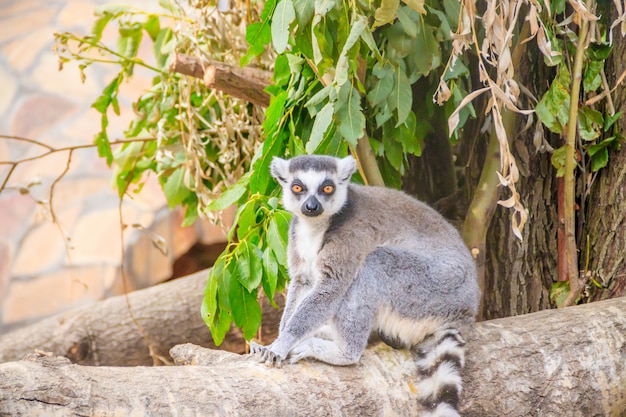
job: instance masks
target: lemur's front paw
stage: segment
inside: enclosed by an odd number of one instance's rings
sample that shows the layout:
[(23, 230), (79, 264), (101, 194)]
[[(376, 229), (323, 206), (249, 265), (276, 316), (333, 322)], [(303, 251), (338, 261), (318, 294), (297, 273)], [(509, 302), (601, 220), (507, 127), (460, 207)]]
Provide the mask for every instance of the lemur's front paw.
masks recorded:
[(260, 354), (259, 362), (264, 363), (269, 366), (281, 367), (282, 363), (286, 356), (275, 352), (272, 349), (272, 345), (264, 346), (258, 344), (254, 342), (250, 342), (250, 354)]

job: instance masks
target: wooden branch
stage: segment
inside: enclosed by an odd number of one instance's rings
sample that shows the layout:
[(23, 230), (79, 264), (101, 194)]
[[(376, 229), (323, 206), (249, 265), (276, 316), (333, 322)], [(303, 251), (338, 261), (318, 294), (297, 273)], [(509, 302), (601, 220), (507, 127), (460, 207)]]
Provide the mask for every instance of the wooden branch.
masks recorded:
[(269, 106), (270, 96), (263, 90), (270, 84), (272, 75), (271, 72), (249, 67), (240, 68), (236, 67), (216, 61), (211, 61), (203, 62), (198, 58), (191, 56), (180, 54), (175, 54), (171, 68), (172, 71), (187, 75), (204, 80), (205, 85), (209, 88), (217, 89), (235, 97), (247, 100), (251, 103), (265, 107)]
[[(485, 270), (486, 242), (487, 234), (498, 200), (498, 189), (499, 181), (497, 173), (500, 167), (500, 161), (499, 142), (494, 130), (492, 128), (479, 181), (463, 223), (462, 235), (465, 243), (468, 247), (476, 261), (479, 286), (483, 295), (485, 287)], [(481, 295), (478, 318), (482, 319), (484, 315), (484, 299)], [(508, 117), (514, 117), (510, 113)]]
[[(339, 367), (308, 361), (278, 369), (265, 367), (251, 357), (204, 349), (191, 345), (176, 346), (170, 353), (177, 363), (191, 366), (163, 367), (88, 367), (71, 364), (67, 359), (37, 354), (28, 356), (24, 360), (0, 365), (0, 415), (106, 415), (119, 414), (154, 415), (158, 414), (232, 416), (246, 415), (265, 416), (346, 416), (419, 415), (416, 387), (418, 381), (414, 354), (380, 344), (368, 349), (358, 365)], [(626, 349), (626, 297), (592, 304), (479, 323), (469, 340), (462, 414), (471, 417), (517, 416), (620, 417), (626, 408), (626, 363), (623, 356)]]
[[(189, 342), (215, 349), (209, 330), (202, 320), (200, 314), (200, 307), (209, 271), (202, 271), (192, 275), (128, 294), (128, 300), (135, 317), (148, 336), (155, 357), (151, 357), (148, 344), (130, 318), (124, 296), (115, 297), (87, 306), (72, 310), (41, 321), (27, 327), (0, 336), (0, 362), (16, 361), (37, 349), (68, 357), (73, 362), (86, 365), (128, 366), (135, 365), (150, 365), (157, 359), (168, 361), (170, 348), (177, 344)], [(263, 340), (273, 340), (275, 328), (280, 319), (281, 311), (273, 309), (264, 298), (263, 311)], [(243, 353), (247, 345), (240, 330), (233, 328), (219, 348)], [(282, 296), (277, 296), (278, 304), (284, 303)]]

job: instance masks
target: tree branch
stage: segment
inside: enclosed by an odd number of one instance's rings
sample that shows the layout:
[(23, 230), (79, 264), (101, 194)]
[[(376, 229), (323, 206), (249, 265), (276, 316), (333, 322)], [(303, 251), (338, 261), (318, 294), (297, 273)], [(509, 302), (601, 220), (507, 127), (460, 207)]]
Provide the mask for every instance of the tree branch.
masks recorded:
[[(164, 414), (232, 416), (239, 415), (272, 416), (344, 416), (419, 415), (416, 387), (419, 381), (415, 354), (405, 350), (393, 350), (382, 343), (367, 349), (359, 364), (346, 367), (331, 366), (314, 361), (274, 368), (266, 367), (251, 357), (203, 349), (192, 345), (176, 346), (170, 353), (177, 363), (193, 366), (161, 367), (88, 367), (71, 364), (67, 359), (39, 354), (29, 355), (24, 360), (0, 365), (0, 415), (30, 415), (37, 412), (43, 415), (110, 415), (114, 413), (146, 415)], [(473, 417), (551, 415), (574, 417), (620, 416), (626, 406), (626, 364), (624, 360), (626, 320), (626, 297), (569, 308), (548, 311), (479, 323), (469, 341), (461, 413)]]
[[(37, 349), (68, 357), (74, 362), (85, 365), (128, 366), (153, 364), (153, 356), (167, 358), (169, 349), (177, 344), (187, 342), (214, 348), (210, 332), (200, 316), (200, 306), (209, 271), (202, 271), (190, 276), (127, 294), (135, 318), (147, 337), (143, 336), (131, 319), (124, 295), (110, 298), (89, 306), (74, 309), (0, 336), (0, 363), (18, 360)], [(270, 341), (275, 335), (275, 324), (279, 322), (281, 311), (270, 307), (267, 300), (263, 298), (263, 341)], [(233, 327), (220, 348), (236, 352), (244, 352), (246, 344), (240, 331)], [(283, 303), (282, 297), (277, 296), (278, 305)], [(153, 349), (150, 353), (147, 341)]]
[[(492, 128), (480, 177), (463, 224), (462, 236), (476, 261), (478, 272), (478, 280), (481, 291), (485, 289), (485, 272), (486, 238), (490, 223), (498, 201), (498, 188), (499, 182), (497, 174), (500, 164), (499, 139)], [(481, 297), (479, 312), (479, 320), (483, 315), (483, 297)]]
[[(575, 170), (577, 162), (575, 158), (576, 140), (580, 91), (584, 61), (584, 55), (590, 41), (588, 36), (589, 22), (584, 16), (578, 16), (581, 20), (577, 46), (571, 78), (570, 91), (570, 104), (565, 143), (565, 162), (563, 180), (563, 196), (564, 234), (565, 246), (564, 250), (559, 250), (559, 256), (566, 255), (567, 279), (569, 283), (569, 292), (560, 306), (570, 306), (575, 304), (583, 288), (579, 272), (575, 225), (575, 195), (576, 177)], [(593, 9), (593, 0), (588, 0), (587, 5), (589, 10)], [(563, 280), (560, 276), (558, 280)]]
[(260, 106), (265, 107), (269, 106), (270, 100), (270, 95), (263, 90), (270, 84), (272, 74), (271, 72), (249, 67), (239, 68), (216, 61), (207, 61), (206, 63), (195, 57), (182, 54), (175, 54), (171, 68), (172, 71), (197, 78), (202, 79), (207, 87), (221, 91), (235, 97), (243, 99)]

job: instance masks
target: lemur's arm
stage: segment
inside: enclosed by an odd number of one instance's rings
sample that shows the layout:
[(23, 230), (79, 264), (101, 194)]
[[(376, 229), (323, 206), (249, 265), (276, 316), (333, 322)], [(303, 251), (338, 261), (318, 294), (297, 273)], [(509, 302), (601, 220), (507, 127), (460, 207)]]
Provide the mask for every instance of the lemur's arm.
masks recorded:
[(341, 303), (345, 296), (347, 291), (354, 281), (360, 264), (358, 256), (347, 257), (350, 261), (338, 267), (335, 256), (346, 256), (345, 252), (350, 250), (345, 246), (341, 248), (327, 247), (319, 253), (323, 261), (318, 264), (322, 276), (315, 286), (299, 302), (292, 294), (288, 294), (288, 302), (295, 304), (288, 307), (294, 311), (286, 311), (281, 322), (279, 337), (269, 346), (263, 347), (256, 345), (254, 351), (262, 353), (262, 360), (271, 363), (280, 364), (287, 356), (293, 347), (304, 338), (312, 334), (326, 323), (336, 314)]
[(289, 284), (287, 293), (287, 297), (285, 305), (281, 319), (279, 327), (279, 333), (282, 333), (287, 323), (293, 314), (298, 302), (302, 295), (302, 285), (299, 279), (292, 277)]

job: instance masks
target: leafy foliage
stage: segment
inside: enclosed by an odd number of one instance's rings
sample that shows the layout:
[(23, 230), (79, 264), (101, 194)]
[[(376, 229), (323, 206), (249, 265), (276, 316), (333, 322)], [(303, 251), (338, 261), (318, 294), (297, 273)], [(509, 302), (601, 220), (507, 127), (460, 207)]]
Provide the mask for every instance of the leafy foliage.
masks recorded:
[[(184, 225), (191, 225), (199, 215), (207, 215), (206, 207), (225, 189), (236, 182), (248, 168), (260, 141), (260, 112), (244, 103), (208, 89), (199, 81), (171, 73), (169, 69), (175, 53), (202, 53), (211, 50), (213, 54), (223, 53), (223, 60), (234, 62), (245, 52), (244, 28), (236, 23), (240, 16), (229, 17), (200, 14), (191, 19), (186, 15), (195, 12), (167, 0), (160, 0), (164, 13), (148, 13), (126, 5), (109, 4), (98, 7), (95, 12), (97, 19), (89, 35), (81, 37), (68, 33), (56, 34), (56, 48), (61, 64), (73, 61), (78, 62), (82, 78), (86, 78), (86, 69), (95, 62), (113, 64), (119, 67), (119, 71), (92, 105), (101, 115), (101, 131), (94, 137), (99, 153), (110, 166), (114, 164), (114, 179), (121, 199), (128, 191), (139, 192), (148, 172), (156, 173), (170, 208), (182, 205), (186, 209)], [(108, 131), (109, 117), (121, 113), (117, 97), (126, 80), (132, 76), (138, 66), (150, 70), (155, 74), (151, 89), (139, 97), (133, 106), (136, 116), (125, 133), (129, 140), (117, 149), (112, 149)], [(142, 42), (151, 42), (153, 56), (149, 63), (139, 56), (139, 47)], [(106, 30), (118, 32), (116, 46), (106, 45), (102, 40)], [(223, 37), (238, 30), (241, 36), (240, 43), (224, 44)]]
[[(270, 300), (277, 289), (284, 287), (286, 279), (286, 234), (289, 222), (287, 214), (273, 206), (278, 192), (276, 184), (269, 176), (269, 165), (273, 156), (293, 156), (304, 153), (319, 153), (342, 156), (355, 149), (359, 140), (369, 140), (384, 170), (386, 183), (399, 184), (409, 154), (420, 155), (424, 137), (431, 130), (445, 127), (432, 125), (427, 119), (417, 116), (413, 109), (417, 107), (432, 114), (446, 110), (435, 106), (427, 96), (418, 97), (423, 102), (415, 103), (411, 86), (419, 79), (429, 79), (432, 85), (438, 79), (435, 70), (441, 69), (443, 46), (450, 41), (449, 24), (458, 20), (458, 8), (438, 6), (444, 11), (428, 15), (426, 5), (419, 1), (382, 1), (378, 7), (358, 2), (281, 0), (265, 2), (258, 21), (249, 24), (246, 37), (250, 48), (240, 62), (247, 63), (268, 47), (278, 54), (274, 66), (273, 85), (267, 89), (272, 96), (263, 127), (265, 141), (256, 158), (249, 177), (235, 187), (239, 196), (236, 234), (231, 234), (228, 248), (212, 271), (205, 295), (203, 316), (217, 342), (221, 341), (231, 319), (245, 331), (258, 326), (256, 313), (252, 311), (248, 322), (240, 315), (248, 312), (234, 309), (234, 294), (255, 294), (253, 285), (259, 282)], [(461, 69), (447, 74), (455, 92), (454, 100), (460, 102), (465, 92), (467, 71)], [(221, 207), (234, 202), (228, 192), (214, 203)], [(253, 265), (263, 271), (262, 277), (248, 272)], [(464, 121), (473, 111), (470, 105), (464, 113)]]
[[(624, 138), (616, 129), (615, 122), (622, 114), (607, 106), (598, 108), (594, 101), (583, 100), (576, 119), (579, 134), (582, 142), (577, 152), (585, 158), (584, 163), (589, 165), (590, 172), (596, 172), (607, 165), (609, 148), (618, 146)], [(569, 123), (570, 91), (570, 83), (572, 75), (568, 69), (572, 66), (561, 56), (556, 64), (557, 73), (548, 90), (537, 104), (535, 110), (540, 121), (552, 132), (559, 135), (564, 135), (565, 127)], [(583, 77), (583, 97), (594, 97), (601, 86), (606, 60), (610, 56), (611, 46), (602, 42), (590, 44), (585, 57), (586, 62)], [(557, 176), (562, 176), (564, 172), (564, 148), (560, 148), (555, 151), (552, 161), (557, 171)], [(568, 35), (567, 40), (553, 36), (560, 49), (566, 48), (566, 42), (571, 40), (573, 32), (561, 30), (561, 35)]]

